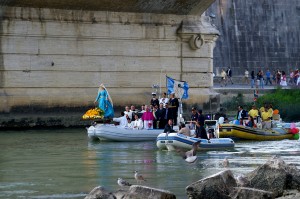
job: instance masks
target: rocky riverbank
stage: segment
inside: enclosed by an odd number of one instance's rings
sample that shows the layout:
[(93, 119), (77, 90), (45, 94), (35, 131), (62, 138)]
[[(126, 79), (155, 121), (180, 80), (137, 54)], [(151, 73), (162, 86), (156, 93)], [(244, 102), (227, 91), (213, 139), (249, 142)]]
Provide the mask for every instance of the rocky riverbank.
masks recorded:
[[(300, 173), (295, 165), (287, 164), (279, 157), (275, 156), (253, 171), (244, 175), (234, 176), (231, 170), (226, 170), (193, 183), (187, 186), (186, 189), (187, 198), (192, 199), (204, 198), (207, 199), (271, 199), (275, 198), (286, 199), (296, 199), (300, 198)], [(84, 199), (148, 199), (175, 199), (176, 197), (174, 194), (168, 191), (144, 186), (134, 185), (131, 185), (128, 190), (124, 190), (124, 189), (111, 192), (100, 186), (93, 189)]]

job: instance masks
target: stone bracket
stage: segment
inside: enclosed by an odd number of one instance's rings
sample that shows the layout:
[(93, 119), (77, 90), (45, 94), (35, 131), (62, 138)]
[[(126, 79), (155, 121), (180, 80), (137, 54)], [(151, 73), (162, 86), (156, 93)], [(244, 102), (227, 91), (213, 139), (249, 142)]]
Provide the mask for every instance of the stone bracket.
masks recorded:
[(184, 19), (181, 23), (177, 31), (178, 36), (182, 39), (183, 42), (187, 42), (192, 50), (197, 50), (201, 48), (204, 44), (204, 43), (208, 43), (215, 42), (219, 35), (219, 31), (213, 27), (205, 17), (203, 17), (196, 19), (192, 18), (188, 19)]

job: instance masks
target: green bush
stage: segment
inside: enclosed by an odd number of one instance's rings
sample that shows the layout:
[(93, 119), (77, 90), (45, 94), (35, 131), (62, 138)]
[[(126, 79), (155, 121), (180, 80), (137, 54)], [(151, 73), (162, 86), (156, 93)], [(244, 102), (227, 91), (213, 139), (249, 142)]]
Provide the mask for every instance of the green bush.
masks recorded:
[(280, 115), (284, 122), (285, 121), (300, 121), (300, 90), (298, 89), (283, 89), (277, 88), (273, 93), (267, 94), (264, 95), (259, 97), (257, 101), (257, 106), (260, 107), (264, 105), (265, 103), (272, 104), (274, 110), (278, 108)]
[(226, 112), (235, 112), (237, 111), (237, 107), (242, 105), (245, 110), (249, 110), (247, 109), (254, 103), (249, 102), (245, 102), (243, 94), (239, 93), (238, 92), (237, 96), (232, 97), (232, 99), (228, 101), (227, 101), (222, 104), (221, 105), (222, 110), (224, 110)]

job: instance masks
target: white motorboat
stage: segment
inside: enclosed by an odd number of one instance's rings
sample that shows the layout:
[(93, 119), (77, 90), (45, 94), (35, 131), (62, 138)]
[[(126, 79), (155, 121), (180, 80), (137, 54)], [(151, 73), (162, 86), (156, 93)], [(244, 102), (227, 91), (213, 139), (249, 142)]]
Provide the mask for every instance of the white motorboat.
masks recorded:
[(193, 142), (194, 143), (200, 141), (199, 149), (202, 150), (216, 149), (233, 148), (235, 143), (232, 139), (228, 138), (211, 138), (210, 140), (191, 137), (186, 136), (182, 134), (176, 133), (162, 133), (158, 135), (156, 142), (156, 144), (159, 149), (163, 149), (174, 150), (177, 148), (192, 149)]
[(163, 129), (140, 129), (140, 130), (129, 128), (124, 128), (117, 126), (109, 124), (98, 124), (94, 126), (90, 126), (87, 130), (88, 136), (91, 139), (97, 139), (111, 141), (129, 141), (133, 142), (140, 141), (155, 141), (158, 135), (163, 132)]

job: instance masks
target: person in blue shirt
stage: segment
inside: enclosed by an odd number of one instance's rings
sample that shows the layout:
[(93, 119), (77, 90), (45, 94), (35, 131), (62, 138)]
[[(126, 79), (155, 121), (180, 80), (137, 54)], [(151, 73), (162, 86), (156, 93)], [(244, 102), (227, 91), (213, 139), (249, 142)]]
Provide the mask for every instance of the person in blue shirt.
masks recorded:
[(266, 84), (267, 86), (269, 81), (270, 85), (272, 85), (271, 78), (271, 72), (268, 70), (267, 69), (266, 76)]
[(248, 116), (248, 121), (245, 125), (249, 127), (253, 128), (255, 124), (254, 121), (254, 120), (252, 116)]
[(104, 85), (102, 83), (99, 87), (98, 92), (98, 94), (94, 102), (95, 106), (98, 101), (98, 107), (102, 110), (104, 111), (104, 118), (112, 118), (114, 117), (114, 113), (113, 104), (112, 100)]

